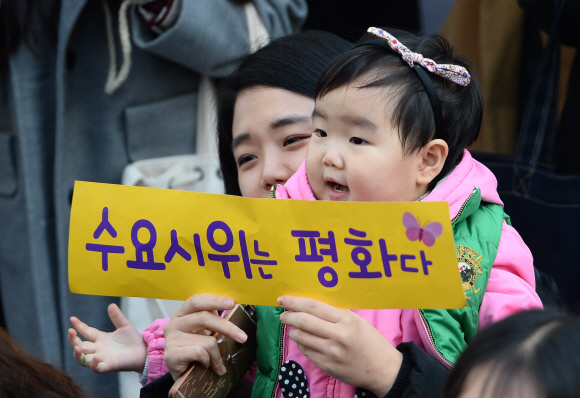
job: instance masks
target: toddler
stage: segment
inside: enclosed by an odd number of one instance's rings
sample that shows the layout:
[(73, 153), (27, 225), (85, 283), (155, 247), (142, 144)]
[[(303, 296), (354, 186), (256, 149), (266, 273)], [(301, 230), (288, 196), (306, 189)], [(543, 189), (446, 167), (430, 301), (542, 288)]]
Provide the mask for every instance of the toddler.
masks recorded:
[[(522, 309), (542, 307), (534, 289), (534, 273), (531, 253), (511, 224), (496, 190), (496, 179), (486, 167), (472, 158), (465, 148), (477, 138), (482, 116), (482, 99), (476, 80), (468, 73), (466, 61), (453, 56), (451, 47), (440, 38), (420, 36), (408, 32), (370, 28), (370, 33), (356, 46), (330, 63), (319, 79), (313, 116), (314, 133), (309, 144), (305, 162), (284, 186), (273, 187), (272, 196), (279, 198), (350, 201), (448, 201), (459, 265), (468, 306), (458, 310), (352, 310), (370, 323), (393, 345), (412, 341), (450, 369), (464, 348), (480, 328)], [(296, 342), (286, 338), (288, 355), (283, 358), (306, 364), (303, 354), (314, 348), (295, 349)], [(288, 313), (283, 315), (283, 323), (301, 330), (298, 315)], [(310, 379), (317, 379), (313, 370), (307, 371)], [(322, 337), (322, 333), (307, 331), (311, 335)], [(344, 391), (350, 387), (343, 385), (336, 387)]]

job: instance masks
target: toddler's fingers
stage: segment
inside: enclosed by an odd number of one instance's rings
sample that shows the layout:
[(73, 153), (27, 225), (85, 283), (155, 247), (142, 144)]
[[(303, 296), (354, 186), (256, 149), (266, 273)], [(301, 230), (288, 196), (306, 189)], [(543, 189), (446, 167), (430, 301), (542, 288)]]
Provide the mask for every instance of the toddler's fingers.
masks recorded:
[(88, 354), (94, 354), (96, 350), (96, 345), (93, 343), (89, 341), (83, 341), (80, 345), (81, 348), (83, 353)]
[(85, 354), (82, 352), (82, 348), (80, 346), (76, 346), (74, 349), (74, 357), (77, 362), (81, 365), (87, 367), (89, 367), (93, 356), (92, 354)]
[(117, 329), (127, 326), (133, 326), (131, 322), (126, 318), (120, 309), (116, 304), (113, 303), (108, 306), (108, 313), (111, 320)]
[(70, 319), (73, 326), (77, 331), (78, 332), (87, 339), (93, 342), (97, 339), (99, 331), (99, 330), (91, 327), (82, 322), (77, 318), (75, 317), (71, 317)]
[(100, 361), (99, 357), (95, 354), (90, 362), (90, 368), (96, 373), (105, 373), (110, 371), (109, 365), (107, 363)]
[(73, 349), (77, 345), (81, 346), (79, 345), (83, 342), (82, 341), (78, 336), (75, 329), (71, 328), (68, 331), (68, 339), (69, 343)]

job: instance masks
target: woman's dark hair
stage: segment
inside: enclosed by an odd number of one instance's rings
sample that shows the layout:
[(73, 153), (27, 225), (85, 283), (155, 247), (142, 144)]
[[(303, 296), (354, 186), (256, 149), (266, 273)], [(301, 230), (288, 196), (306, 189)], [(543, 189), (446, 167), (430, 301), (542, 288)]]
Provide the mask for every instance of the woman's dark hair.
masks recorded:
[(69, 376), (52, 366), (38, 359), (17, 345), (3, 328), (0, 328), (0, 396), (7, 398), (34, 398), (38, 397), (53, 398), (80, 398), (85, 396), (81, 388), (76, 385)]
[(535, 392), (534, 397), (559, 398), (580, 397), (580, 321), (578, 317), (564, 314), (560, 312), (533, 310), (518, 313), (484, 329), (474, 338), (459, 358), (454, 369), (449, 375), (444, 388), (443, 398), (456, 398), (461, 394), (470, 375), (479, 372), (486, 377), (481, 396), (506, 397), (522, 397), (531, 391)]
[(232, 151), (232, 130), (234, 107), (238, 93), (244, 89), (256, 86), (265, 86), (283, 89), (314, 99), (316, 84), (322, 71), (332, 59), (352, 48), (352, 44), (330, 33), (319, 31), (309, 31), (283, 37), (273, 41), (256, 52), (245, 57), (237, 69), (218, 90), (218, 147), (221, 169), (223, 174), (226, 194), (241, 195), (238, 183), (237, 167)]
[[(398, 127), (399, 135), (405, 153), (410, 154), (418, 150), (435, 138), (443, 139), (449, 145), (449, 155), (440, 173), (429, 185), (430, 190), (461, 161), (464, 149), (478, 137), (483, 111), (483, 101), (473, 68), (467, 59), (454, 56), (453, 49), (445, 39), (437, 35), (426, 36), (397, 29), (385, 29), (411, 50), (440, 63), (461, 65), (467, 68), (473, 79), (467, 87), (462, 86), (427, 71), (441, 102), (443, 118), (440, 130), (436, 136), (434, 111), (425, 89), (416, 71), (407, 64), (397, 52), (375, 45), (358, 46), (338, 57), (330, 63), (321, 76), (316, 91), (316, 98), (320, 98), (333, 90), (347, 85), (360, 78), (359, 88), (378, 87), (386, 88), (385, 96), (394, 107), (391, 119), (393, 126)], [(369, 33), (363, 36), (358, 43), (378, 39), (375, 35)]]

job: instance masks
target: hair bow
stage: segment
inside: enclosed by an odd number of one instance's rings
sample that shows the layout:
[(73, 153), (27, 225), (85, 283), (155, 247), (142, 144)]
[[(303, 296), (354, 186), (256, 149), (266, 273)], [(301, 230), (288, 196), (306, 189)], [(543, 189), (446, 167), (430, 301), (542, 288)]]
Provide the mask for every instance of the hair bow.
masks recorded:
[(465, 86), (469, 85), (471, 81), (471, 77), (467, 69), (462, 66), (450, 64), (438, 64), (431, 59), (423, 57), (421, 54), (413, 52), (393, 36), (380, 28), (370, 27), (367, 31), (387, 41), (390, 47), (395, 51), (401, 54), (404, 61), (411, 67), (416, 63), (420, 65), (429, 71), (442, 77), (450, 80), (460, 85)]

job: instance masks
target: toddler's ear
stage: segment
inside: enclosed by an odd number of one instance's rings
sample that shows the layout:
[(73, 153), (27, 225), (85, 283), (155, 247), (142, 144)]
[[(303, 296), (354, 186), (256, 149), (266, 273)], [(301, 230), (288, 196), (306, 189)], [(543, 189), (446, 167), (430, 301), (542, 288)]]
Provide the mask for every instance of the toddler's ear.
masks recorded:
[(434, 139), (421, 148), (420, 153), (421, 162), (417, 178), (417, 184), (428, 184), (441, 172), (448, 154), (448, 145), (443, 139)]

